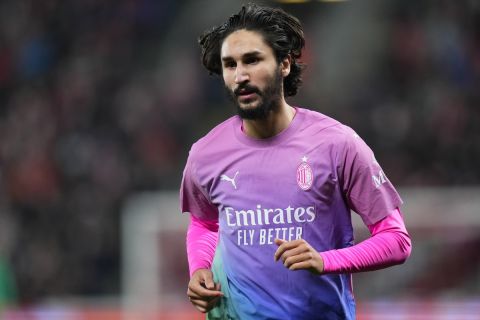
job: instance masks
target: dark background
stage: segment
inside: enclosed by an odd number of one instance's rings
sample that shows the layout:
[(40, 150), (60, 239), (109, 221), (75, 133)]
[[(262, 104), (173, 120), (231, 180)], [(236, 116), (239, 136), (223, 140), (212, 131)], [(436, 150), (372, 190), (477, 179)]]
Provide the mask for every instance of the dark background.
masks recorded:
[[(216, 124), (235, 112), (223, 92), (221, 79), (211, 76), (201, 67), (197, 36), (240, 9), (240, 1), (222, 1), (217, 2), (133, 0), (57, 0), (35, 1), (1, 0), (0, 9), (0, 261), (12, 274), (8, 296), (19, 304), (37, 303), (49, 297), (121, 295), (120, 271), (121, 266), (120, 211), (128, 196), (147, 190), (177, 190), (190, 145)], [(282, 7), (300, 18), (305, 28), (307, 43), (304, 59), (308, 66), (304, 78), (305, 83), (297, 96), (287, 100), (292, 104), (318, 110), (354, 128), (369, 144), (390, 180), (399, 188), (477, 186), (480, 180), (480, 4), (476, 1), (358, 1), (331, 3), (314, 1), (298, 4), (264, 2)], [(479, 279), (478, 272), (471, 271), (473, 279)], [(466, 258), (478, 257), (474, 250)]]

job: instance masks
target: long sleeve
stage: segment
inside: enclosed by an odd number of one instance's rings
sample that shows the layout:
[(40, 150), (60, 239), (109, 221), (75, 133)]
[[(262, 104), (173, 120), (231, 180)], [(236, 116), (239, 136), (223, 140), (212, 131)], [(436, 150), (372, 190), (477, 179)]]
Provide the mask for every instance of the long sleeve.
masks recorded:
[(409, 256), (411, 252), (411, 241), (398, 207), (388, 216), (368, 227), (371, 233), (371, 237), (351, 247), (337, 250), (331, 250), (320, 253), (324, 263), (324, 273), (350, 273), (381, 269), (394, 265), (403, 263)]
[(190, 217), (190, 223), (187, 232), (187, 237), (186, 241), (190, 275), (191, 275), (197, 270), (201, 268), (210, 268), (214, 257), (217, 243), (218, 233), (218, 221), (201, 219), (191, 214)]

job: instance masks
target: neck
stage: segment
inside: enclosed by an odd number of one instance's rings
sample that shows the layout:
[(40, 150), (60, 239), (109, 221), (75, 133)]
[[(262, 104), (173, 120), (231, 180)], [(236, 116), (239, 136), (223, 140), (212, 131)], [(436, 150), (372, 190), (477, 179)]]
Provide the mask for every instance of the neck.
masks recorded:
[(276, 135), (284, 130), (289, 126), (293, 119), (296, 112), (294, 108), (287, 104), (285, 100), (282, 99), (280, 109), (273, 111), (273, 109), (265, 119), (257, 119), (253, 120), (247, 119), (243, 119), (243, 129), (245, 134), (250, 137), (258, 139), (263, 139), (272, 137)]

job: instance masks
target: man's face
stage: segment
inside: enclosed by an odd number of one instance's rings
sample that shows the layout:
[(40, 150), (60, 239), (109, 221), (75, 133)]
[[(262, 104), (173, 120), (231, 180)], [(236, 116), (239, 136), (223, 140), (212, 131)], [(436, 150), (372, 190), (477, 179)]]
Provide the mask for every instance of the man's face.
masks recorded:
[(258, 32), (241, 29), (230, 34), (224, 41), (221, 48), (222, 69), (224, 82), (226, 88), (230, 96), (237, 107), (238, 114), (245, 119), (262, 119), (266, 118), (270, 111), (279, 107), (281, 98), (283, 94), (283, 79), (281, 68), (277, 62), (271, 47), (265, 43), (262, 36)]

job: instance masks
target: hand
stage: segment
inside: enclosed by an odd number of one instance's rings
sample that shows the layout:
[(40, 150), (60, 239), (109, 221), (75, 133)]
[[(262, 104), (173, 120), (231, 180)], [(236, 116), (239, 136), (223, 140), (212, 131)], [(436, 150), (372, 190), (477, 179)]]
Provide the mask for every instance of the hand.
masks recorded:
[(192, 275), (188, 285), (187, 295), (190, 301), (200, 312), (205, 313), (212, 309), (218, 301), (224, 294), (220, 291), (221, 288), (219, 283), (214, 283), (213, 278), (212, 272), (208, 269), (197, 269)]
[(285, 267), (286, 267), (290, 270), (308, 270), (313, 273), (317, 274), (321, 274), (324, 269), (323, 260), (320, 254), (313, 248), (312, 248), (308, 242), (302, 239), (290, 241), (275, 239), (275, 243), (279, 246), (276, 251), (274, 257), (275, 261), (282, 260)]

